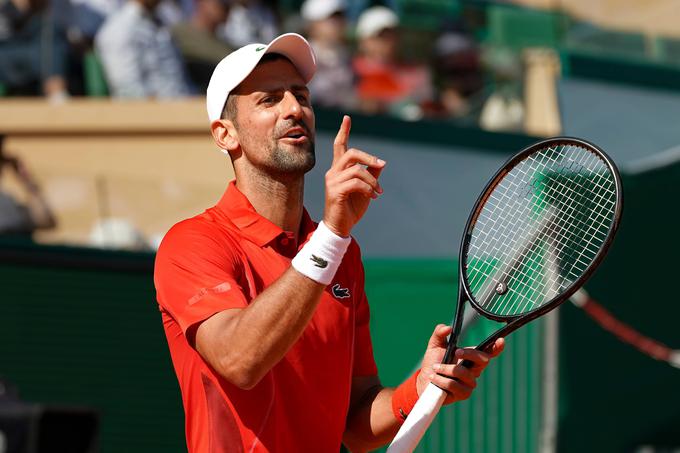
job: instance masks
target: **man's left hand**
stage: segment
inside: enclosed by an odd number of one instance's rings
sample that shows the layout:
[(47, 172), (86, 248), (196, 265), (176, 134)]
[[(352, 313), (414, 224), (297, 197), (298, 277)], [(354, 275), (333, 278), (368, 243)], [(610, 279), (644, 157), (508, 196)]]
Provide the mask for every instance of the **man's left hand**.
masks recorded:
[[(419, 396), (424, 391), (427, 384), (431, 382), (447, 392), (447, 397), (444, 404), (448, 404), (468, 399), (476, 385), (476, 381), (488, 364), (491, 358), (498, 356), (504, 348), (504, 339), (500, 338), (495, 342), (490, 351), (484, 352), (472, 348), (458, 349), (455, 354), (455, 360), (453, 364), (442, 364), (441, 362), (445, 354), (447, 343), (447, 337), (452, 331), (452, 327), (440, 324), (435, 329), (430, 339), (423, 359), (421, 371), (417, 380), (417, 389)], [(463, 361), (471, 361), (473, 365), (470, 369), (462, 365)]]

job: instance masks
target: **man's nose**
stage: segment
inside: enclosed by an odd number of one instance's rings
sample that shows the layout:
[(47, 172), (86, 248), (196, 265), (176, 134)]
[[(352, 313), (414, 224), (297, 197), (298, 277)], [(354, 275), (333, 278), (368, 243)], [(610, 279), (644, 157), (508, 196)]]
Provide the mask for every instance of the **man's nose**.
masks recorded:
[(289, 118), (300, 119), (302, 116), (302, 107), (295, 95), (291, 92), (288, 91), (284, 93), (284, 98), (282, 104), (283, 110), (283, 114), (284, 118)]

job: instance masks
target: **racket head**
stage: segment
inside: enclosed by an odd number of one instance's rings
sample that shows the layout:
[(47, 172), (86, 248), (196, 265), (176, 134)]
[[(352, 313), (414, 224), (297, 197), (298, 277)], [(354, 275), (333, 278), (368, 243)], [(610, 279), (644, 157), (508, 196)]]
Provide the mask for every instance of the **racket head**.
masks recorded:
[[(600, 148), (586, 140), (570, 137), (555, 137), (535, 143), (510, 158), (487, 184), (477, 200), (466, 223), (459, 254), (459, 280), (464, 296), (478, 312), (490, 319), (509, 323), (521, 317), (529, 321), (551, 310), (566, 300), (589, 278), (603, 259), (613, 240), (622, 216), (623, 200), (620, 173), (611, 158)], [(553, 281), (541, 271), (541, 261), (551, 262)], [(541, 287), (541, 279), (552, 288), (548, 291)], [(575, 249), (580, 245), (584, 248), (580, 256)]]

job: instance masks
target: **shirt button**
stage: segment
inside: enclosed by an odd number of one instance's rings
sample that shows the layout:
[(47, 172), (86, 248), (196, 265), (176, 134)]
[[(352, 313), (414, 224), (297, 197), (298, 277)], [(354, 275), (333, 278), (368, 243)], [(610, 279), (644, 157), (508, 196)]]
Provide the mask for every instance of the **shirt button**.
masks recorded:
[(289, 241), (287, 238), (282, 238), (284, 239), (281, 239), (280, 243), (285, 246), (288, 245)]

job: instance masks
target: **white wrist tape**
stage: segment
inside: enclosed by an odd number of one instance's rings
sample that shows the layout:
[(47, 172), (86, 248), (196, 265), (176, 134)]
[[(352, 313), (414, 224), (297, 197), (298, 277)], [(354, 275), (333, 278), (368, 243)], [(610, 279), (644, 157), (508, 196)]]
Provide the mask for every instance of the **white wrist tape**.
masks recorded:
[(292, 260), (292, 265), (297, 271), (315, 281), (322, 284), (327, 285), (331, 282), (351, 241), (350, 237), (344, 238), (339, 236), (326, 227), (323, 222), (320, 222), (316, 230), (305, 245)]

